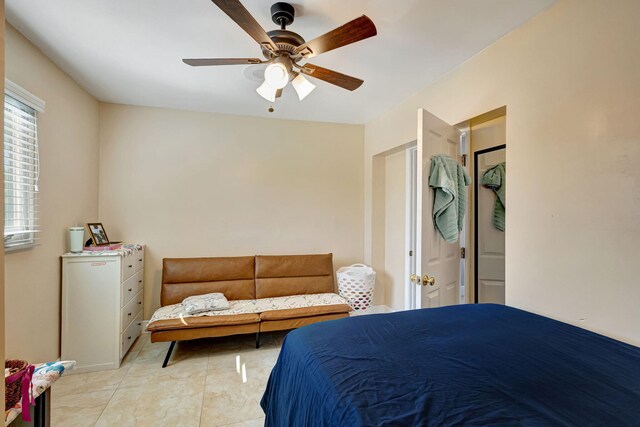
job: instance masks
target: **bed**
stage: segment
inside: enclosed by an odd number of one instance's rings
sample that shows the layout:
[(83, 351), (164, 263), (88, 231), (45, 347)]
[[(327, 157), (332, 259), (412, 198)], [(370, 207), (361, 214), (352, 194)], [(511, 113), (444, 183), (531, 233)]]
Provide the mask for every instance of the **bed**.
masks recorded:
[(304, 327), (288, 333), (260, 403), (266, 415), (265, 426), (365, 426), (530, 425), (615, 426), (640, 425), (640, 349), (573, 326), (513, 308), (490, 304), (477, 304), (352, 317)]

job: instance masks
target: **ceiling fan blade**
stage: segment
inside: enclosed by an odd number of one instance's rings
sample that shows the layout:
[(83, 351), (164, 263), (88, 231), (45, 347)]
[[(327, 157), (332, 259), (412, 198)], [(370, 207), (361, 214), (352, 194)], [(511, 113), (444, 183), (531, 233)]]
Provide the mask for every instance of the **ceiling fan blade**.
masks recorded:
[(306, 58), (310, 58), (318, 55), (362, 40), (376, 35), (377, 31), (375, 25), (367, 16), (363, 15), (323, 35), (301, 45), (295, 49), (294, 54), (298, 54), (302, 57)]
[(256, 41), (262, 46), (274, 51), (279, 49), (260, 25), (239, 0), (211, 0), (215, 4), (235, 22)]
[(299, 72), (343, 88), (352, 91), (360, 87), (364, 82), (363, 80), (321, 67), (306, 63)]
[(260, 64), (267, 61), (263, 61), (257, 58), (203, 58), (201, 59), (183, 59), (184, 63), (191, 66), (208, 66), (231, 65), (251, 65)]

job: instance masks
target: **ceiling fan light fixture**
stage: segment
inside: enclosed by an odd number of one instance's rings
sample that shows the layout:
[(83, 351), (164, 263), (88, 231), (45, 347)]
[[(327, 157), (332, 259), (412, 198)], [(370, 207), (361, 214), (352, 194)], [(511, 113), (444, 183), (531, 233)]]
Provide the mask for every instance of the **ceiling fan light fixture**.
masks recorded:
[(317, 87), (307, 80), (302, 74), (298, 74), (292, 81), (292, 84), (298, 96), (300, 101), (301, 101), (313, 91)]
[(265, 99), (270, 102), (275, 102), (276, 95), (278, 90), (272, 87), (268, 84), (266, 80), (265, 81), (261, 86), (256, 89), (256, 92)]
[(265, 81), (270, 86), (276, 89), (281, 89), (285, 87), (289, 81), (289, 73), (285, 66), (281, 63), (275, 63), (269, 65), (265, 70)]

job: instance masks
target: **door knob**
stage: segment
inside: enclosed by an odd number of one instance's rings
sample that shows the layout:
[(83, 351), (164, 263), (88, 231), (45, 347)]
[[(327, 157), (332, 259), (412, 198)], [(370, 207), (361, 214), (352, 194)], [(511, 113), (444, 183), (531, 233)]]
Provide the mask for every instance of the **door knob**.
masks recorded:
[(415, 275), (417, 274), (412, 274), (410, 277), (410, 281), (415, 284), (419, 284), (421, 279), (420, 280), (420, 276)]
[(423, 275), (422, 278), (423, 286), (426, 286), (428, 283), (430, 286), (434, 286), (436, 282), (434, 277), (431, 277), (427, 275)]

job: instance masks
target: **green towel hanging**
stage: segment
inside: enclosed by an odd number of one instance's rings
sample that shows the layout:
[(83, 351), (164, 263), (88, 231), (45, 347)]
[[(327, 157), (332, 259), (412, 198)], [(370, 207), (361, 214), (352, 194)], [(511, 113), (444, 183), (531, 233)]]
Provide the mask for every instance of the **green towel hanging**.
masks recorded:
[(486, 171), (483, 175), (482, 180), (482, 185), (493, 190), (496, 196), (494, 209), (493, 220), (494, 227), (501, 231), (505, 231), (505, 217), (506, 195), (506, 163), (503, 162)]
[(454, 159), (450, 157), (442, 155), (435, 155), (431, 161), (431, 169), (429, 179), (429, 186), (435, 189), (435, 194), (433, 210), (433, 218), (435, 227), (446, 241), (450, 243), (454, 243), (458, 240), (460, 231), (462, 228), (467, 206), (467, 192), (466, 187), (470, 184), (471, 180), (462, 166)]

